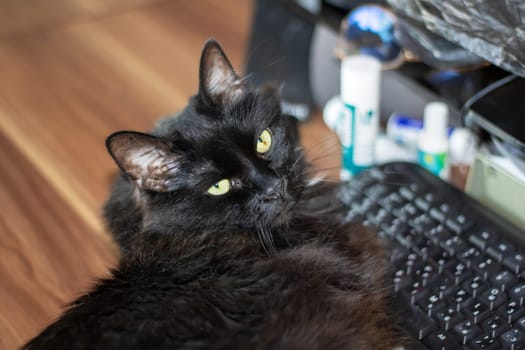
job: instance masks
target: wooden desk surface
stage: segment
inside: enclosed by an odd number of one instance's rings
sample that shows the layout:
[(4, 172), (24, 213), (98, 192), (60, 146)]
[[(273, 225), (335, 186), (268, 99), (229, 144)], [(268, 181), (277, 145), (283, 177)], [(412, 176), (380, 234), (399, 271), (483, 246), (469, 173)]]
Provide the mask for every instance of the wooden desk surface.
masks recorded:
[[(104, 230), (100, 216), (115, 167), (104, 147), (104, 137), (117, 130), (149, 130), (159, 117), (180, 109), (197, 89), (198, 63), (203, 44), (208, 37), (217, 37), (237, 70), (243, 69), (253, 5), (252, 1), (161, 1), (157, 0), (65, 1), (34, 0), (23, 2), (8, 0), (0, 4), (0, 181), (0, 349), (16, 349), (59, 315), (63, 306), (88, 288), (96, 278), (104, 276), (118, 258), (117, 249)], [(311, 121), (301, 126), (302, 136), (310, 158), (332, 176), (337, 173), (339, 159), (337, 142), (323, 124), (318, 112)]]

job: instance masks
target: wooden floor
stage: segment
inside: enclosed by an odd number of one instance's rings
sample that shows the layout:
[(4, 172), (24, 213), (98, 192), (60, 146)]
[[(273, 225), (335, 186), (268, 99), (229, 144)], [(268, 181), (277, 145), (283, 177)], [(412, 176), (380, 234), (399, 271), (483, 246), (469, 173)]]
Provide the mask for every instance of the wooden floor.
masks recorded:
[[(88, 288), (96, 278), (104, 276), (118, 258), (117, 250), (103, 227), (100, 214), (115, 167), (105, 150), (103, 139), (112, 132), (123, 129), (147, 131), (159, 117), (180, 109), (197, 89), (198, 63), (201, 48), (207, 38), (214, 37), (221, 43), (235, 67), (242, 71), (250, 29), (253, 5), (251, 1), (226, 0), (220, 1), (103, 0), (54, 1), (38, 0), (27, 1), (7, 0), (0, 2), (0, 179), (0, 343), (0, 349), (16, 349), (59, 315), (63, 306)], [(337, 145), (333, 136), (323, 125), (318, 112), (301, 130), (305, 146), (313, 158), (332, 175), (337, 172)]]

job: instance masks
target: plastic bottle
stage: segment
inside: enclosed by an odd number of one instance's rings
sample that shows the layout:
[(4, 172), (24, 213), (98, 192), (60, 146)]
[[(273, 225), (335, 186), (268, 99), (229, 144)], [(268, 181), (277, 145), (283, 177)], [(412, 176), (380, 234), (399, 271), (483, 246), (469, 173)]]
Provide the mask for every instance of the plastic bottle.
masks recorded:
[(417, 144), (418, 148), (418, 163), (434, 174), (444, 179), (448, 179), (448, 139), (447, 135), (448, 113), (448, 108), (446, 104), (441, 102), (431, 102), (424, 107), (423, 129), (420, 131)]
[(454, 129), (453, 133), (449, 136), (449, 160), (450, 176), (449, 181), (461, 189), (465, 188), (469, 171), (478, 150), (478, 137), (469, 129), (459, 127)]
[(374, 152), (375, 142), (379, 127), (379, 98), (381, 63), (376, 59), (370, 56), (360, 55), (355, 55), (343, 58), (341, 68), (341, 99), (344, 105), (344, 125), (340, 134), (343, 155), (341, 175), (341, 179), (346, 180), (374, 164)]

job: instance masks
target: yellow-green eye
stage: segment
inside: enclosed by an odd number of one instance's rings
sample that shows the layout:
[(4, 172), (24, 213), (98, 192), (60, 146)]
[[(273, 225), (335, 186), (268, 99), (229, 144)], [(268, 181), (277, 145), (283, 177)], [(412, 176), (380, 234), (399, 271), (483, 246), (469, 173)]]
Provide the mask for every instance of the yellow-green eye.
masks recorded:
[(272, 136), (269, 129), (265, 129), (260, 135), (258, 138), (256, 147), (256, 151), (260, 154), (264, 154), (268, 152), (270, 150), (272, 142)]
[(231, 186), (230, 184), (230, 180), (228, 179), (222, 179), (210, 187), (207, 191), (210, 194), (216, 196), (223, 195), (229, 192)]

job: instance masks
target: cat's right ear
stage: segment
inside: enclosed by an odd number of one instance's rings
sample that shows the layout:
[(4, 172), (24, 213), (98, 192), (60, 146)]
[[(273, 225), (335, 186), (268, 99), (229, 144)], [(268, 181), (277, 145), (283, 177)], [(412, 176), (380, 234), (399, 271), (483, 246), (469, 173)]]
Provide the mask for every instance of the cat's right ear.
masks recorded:
[(182, 153), (174, 150), (171, 142), (167, 140), (150, 135), (137, 132), (122, 131), (113, 134), (108, 137), (106, 141), (106, 146), (111, 156), (119, 167), (139, 188), (159, 192), (165, 192), (170, 190), (174, 180), (180, 171), (180, 161)]
[(223, 108), (238, 102), (247, 91), (246, 87), (242, 80), (237, 74), (220, 46), (214, 39), (210, 39), (206, 43), (202, 52), (200, 64), (199, 91), (199, 97), (203, 102)]

